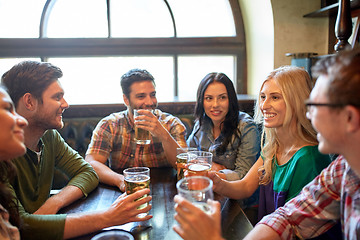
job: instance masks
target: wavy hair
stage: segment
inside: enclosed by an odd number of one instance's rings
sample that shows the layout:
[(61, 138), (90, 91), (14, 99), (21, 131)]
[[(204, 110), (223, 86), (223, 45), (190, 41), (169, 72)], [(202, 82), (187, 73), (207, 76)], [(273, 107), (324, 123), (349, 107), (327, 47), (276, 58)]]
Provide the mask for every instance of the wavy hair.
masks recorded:
[(130, 70), (121, 76), (120, 84), (124, 95), (129, 99), (130, 99), (131, 85), (136, 82), (149, 81), (151, 81), (154, 85), (155, 87), (155, 82), (154, 77), (147, 71), (148, 70), (135, 68)]
[[(304, 103), (307, 98), (309, 97), (312, 87), (311, 79), (308, 73), (302, 68), (291, 66), (282, 66), (272, 71), (263, 82), (259, 92), (260, 93), (264, 85), (268, 81), (273, 79), (279, 87), (284, 99), (286, 110), (283, 126), (289, 128), (289, 133), (293, 137), (294, 141), (299, 140), (306, 142), (312, 145), (317, 144), (316, 133), (312, 126), (310, 121), (306, 117), (306, 107)], [(264, 164), (259, 169), (260, 184), (266, 185), (272, 180), (272, 176), (275, 163), (275, 157), (279, 149), (279, 141), (276, 129), (272, 128), (266, 128), (263, 123), (264, 119), (260, 106), (260, 94), (259, 95), (255, 107), (255, 112), (254, 119), (256, 123), (263, 125), (261, 141), (262, 151), (262, 156), (264, 160)], [(294, 120), (296, 128), (296, 130), (292, 132), (290, 126)]]
[(17, 204), (7, 185), (7, 182), (11, 180), (15, 177), (16, 173), (16, 168), (10, 160), (5, 160), (7, 161), (0, 161), (0, 203), (8, 212), (10, 217), (9, 220), (11, 224), (18, 227), (19, 229), (21, 226), (22, 222), (20, 218)]
[[(17, 173), (17, 171), (15, 165), (9, 160), (0, 159), (0, 204), (8, 211), (9, 215), (9, 220), (11, 224), (20, 228), (22, 224), (21, 217), (20, 219), (18, 208), (18, 203), (17, 201), (12, 194), (8, 186), (7, 187), (8, 182), (9, 182), (14, 179)], [(3, 91), (7, 91), (7, 88), (2, 84), (0, 84), (0, 90)]]
[(56, 81), (63, 76), (61, 69), (47, 62), (28, 61), (24, 61), (15, 65), (8, 71), (3, 74), (1, 81), (5, 85), (10, 96), (16, 107), (20, 98), (26, 93), (30, 93), (37, 99), (42, 103), (42, 95), (49, 85)]

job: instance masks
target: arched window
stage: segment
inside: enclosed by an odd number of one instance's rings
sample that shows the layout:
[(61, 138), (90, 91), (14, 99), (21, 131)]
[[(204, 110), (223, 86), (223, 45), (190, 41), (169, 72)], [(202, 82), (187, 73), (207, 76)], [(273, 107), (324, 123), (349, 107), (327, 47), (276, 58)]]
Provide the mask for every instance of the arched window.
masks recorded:
[(64, 75), (61, 81), (66, 93), (65, 97), (70, 104), (106, 104), (122, 102), (122, 94), (119, 82), (122, 74), (133, 68), (146, 68), (155, 78), (158, 102), (195, 101), (197, 86), (201, 79), (209, 72), (224, 72), (233, 80), (239, 94), (246, 94), (246, 75), (245, 36), (239, 4), (237, 0), (81, 0), (10, 0), (0, 0), (0, 71), (1, 75), (18, 61), (25, 59), (33, 59), (51, 62), (63, 70)]

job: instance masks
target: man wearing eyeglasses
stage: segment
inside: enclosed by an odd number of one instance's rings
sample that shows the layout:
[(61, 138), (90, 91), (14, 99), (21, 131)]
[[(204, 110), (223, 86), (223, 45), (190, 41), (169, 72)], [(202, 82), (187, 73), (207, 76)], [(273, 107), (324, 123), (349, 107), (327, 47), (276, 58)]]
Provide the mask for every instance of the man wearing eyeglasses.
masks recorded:
[(360, 239), (360, 117), (360, 49), (350, 52), (344, 52), (319, 62), (312, 71), (319, 76), (307, 103), (308, 109), (307, 116), (318, 133), (319, 149), (323, 154), (336, 153), (340, 156), (315, 179), (305, 187), (300, 194), (274, 213), (263, 218), (253, 231), (248, 235), (246, 239), (290, 239), (295, 235), (301, 238), (311, 238), (319, 235), (334, 226), (337, 222), (341, 221), (343, 235), (343, 239)]
[[(319, 151), (325, 154), (335, 153), (340, 155), (311, 182), (303, 188), (299, 195), (288, 202), (282, 207), (278, 208), (275, 212), (264, 217), (244, 239), (292, 239), (296, 236), (300, 239), (314, 238), (326, 232), (331, 234), (336, 230), (335, 225), (341, 223), (342, 236), (330, 235), (325, 239), (360, 239), (360, 95), (360, 48), (349, 52), (345, 52), (320, 60), (312, 70), (318, 77), (317, 81), (306, 104), (308, 108), (307, 116), (311, 121), (313, 126), (318, 133)], [(216, 201), (210, 201), (213, 211), (209, 216), (190, 203), (182, 198), (174, 197), (177, 204), (176, 211), (183, 217), (187, 215), (184, 209), (191, 212), (191, 217), (185, 219), (179, 218), (185, 227), (176, 227), (176, 230), (186, 234), (185, 239), (210, 239), (205, 237), (204, 232), (214, 240), (222, 239), (220, 224), (220, 203)]]

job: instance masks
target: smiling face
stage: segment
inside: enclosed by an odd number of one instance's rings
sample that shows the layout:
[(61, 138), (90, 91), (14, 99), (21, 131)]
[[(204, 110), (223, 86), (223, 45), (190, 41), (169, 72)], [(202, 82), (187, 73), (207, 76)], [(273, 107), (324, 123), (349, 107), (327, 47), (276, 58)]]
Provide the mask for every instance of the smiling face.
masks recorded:
[(155, 87), (152, 81), (142, 81), (138, 82), (134, 82), (130, 87), (130, 91), (129, 98), (128, 98), (124, 95), (123, 94), (124, 101), (126, 105), (128, 108), (130, 115), (132, 116), (133, 109), (154, 109), (157, 107), (157, 103), (156, 92)]
[(60, 81), (55, 81), (42, 93), (42, 104), (38, 99), (38, 108), (33, 116), (32, 123), (36, 125), (44, 130), (53, 129), (61, 129), (63, 126), (62, 115), (65, 109), (69, 107), (68, 103), (64, 100), (64, 91), (59, 82)]
[(24, 129), (28, 124), (26, 120), (15, 112), (14, 106), (8, 94), (0, 87), (0, 148), (0, 160), (6, 160), (17, 157), (22, 155), (26, 152), (26, 148), (24, 144)]
[(218, 125), (222, 123), (224, 121), (227, 114), (229, 110), (229, 100), (227, 90), (224, 84), (216, 81), (212, 82), (214, 83), (209, 84), (207, 88), (204, 93), (204, 96), (203, 105), (205, 113), (212, 121), (214, 125)]
[[(325, 154), (334, 153), (341, 153), (342, 147), (342, 143), (346, 143), (343, 126), (347, 126), (341, 121), (340, 114), (332, 109), (326, 106), (310, 106), (307, 116), (311, 121), (314, 128), (317, 132), (317, 138), (319, 142), (319, 151)], [(330, 102), (327, 96), (328, 81), (327, 76), (321, 75), (318, 78), (309, 98), (309, 102), (316, 103), (328, 103)]]
[(260, 92), (260, 108), (262, 113), (264, 117), (264, 126), (268, 128), (279, 128), (283, 126), (286, 112), (286, 106), (285, 101), (280, 88), (274, 79), (269, 79), (271, 80), (266, 81), (263, 86)]

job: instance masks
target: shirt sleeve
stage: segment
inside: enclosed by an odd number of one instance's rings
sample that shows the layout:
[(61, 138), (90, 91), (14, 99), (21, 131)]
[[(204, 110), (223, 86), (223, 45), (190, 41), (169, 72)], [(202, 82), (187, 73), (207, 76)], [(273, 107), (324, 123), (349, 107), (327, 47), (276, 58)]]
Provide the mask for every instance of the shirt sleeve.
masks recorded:
[(239, 128), (241, 136), (240, 145), (238, 146), (236, 159), (235, 162), (235, 169), (233, 170), (226, 169), (221, 171), (221, 172), (225, 173), (227, 180), (231, 181), (236, 180), (242, 179), (247, 173), (256, 161), (259, 155), (260, 147), (260, 136), (256, 124), (251, 120), (247, 119), (246, 121), (241, 120), (239, 124)]
[(179, 145), (181, 147), (187, 147), (186, 140), (185, 141), (186, 132), (186, 128), (182, 122), (181, 121), (181, 120), (176, 117), (172, 116), (173, 118), (167, 128), (170, 134), (175, 140)]
[(324, 169), (320, 175), (307, 185), (303, 189), (297, 197), (292, 199), (283, 206), (279, 208), (273, 213), (264, 217), (258, 224), (265, 224), (277, 232), (282, 239), (291, 239), (296, 235), (300, 236), (303, 238), (313, 238), (325, 232), (335, 225), (340, 216), (340, 201), (341, 177), (346, 167), (337, 160)]
[(22, 226), (20, 230), (21, 239), (33, 240), (44, 239), (48, 239), (59, 240), (63, 239), (64, 228), (65, 226), (66, 214), (39, 215), (31, 214), (26, 212), (24, 208), (18, 199), (14, 190), (12, 186), (8, 183), (8, 187), (18, 208), (20, 216), (23, 222)]
[(82, 191), (85, 197), (93, 190), (96, 188), (99, 182), (98, 177), (95, 171), (88, 162), (85, 161), (81, 156), (81, 155), (74, 150), (65, 142), (57, 131), (54, 131), (55, 139), (52, 144), (55, 144), (57, 150), (55, 158), (56, 158), (55, 166), (61, 171), (67, 175), (70, 179), (68, 185), (76, 186)]
[(113, 138), (113, 131), (114, 129), (112, 128), (111, 121), (106, 118), (104, 118), (98, 123), (93, 132), (92, 135), (90, 143), (86, 152), (86, 155), (91, 154), (99, 154), (104, 156), (108, 159), (112, 150)]

